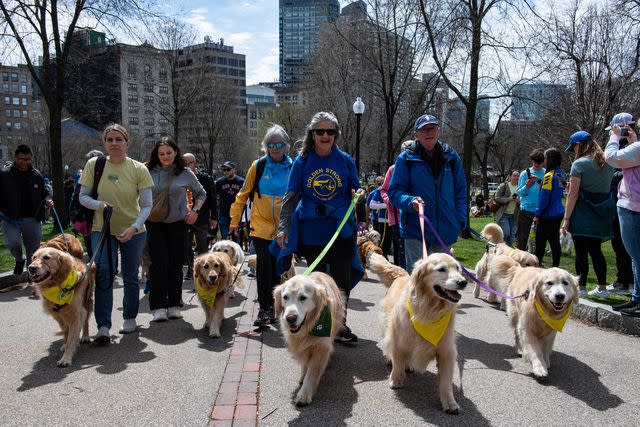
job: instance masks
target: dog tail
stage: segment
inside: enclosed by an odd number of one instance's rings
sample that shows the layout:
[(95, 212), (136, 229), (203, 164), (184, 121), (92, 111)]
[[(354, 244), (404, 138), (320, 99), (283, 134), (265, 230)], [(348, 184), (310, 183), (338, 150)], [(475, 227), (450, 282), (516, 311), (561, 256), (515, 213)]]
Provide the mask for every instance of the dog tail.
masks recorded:
[(504, 234), (501, 227), (495, 223), (489, 223), (482, 229), (481, 234), (486, 239), (491, 243), (497, 244), (504, 242)]
[(382, 282), (386, 287), (390, 287), (397, 278), (408, 276), (408, 273), (403, 269), (389, 262), (384, 256), (372, 251), (370, 251), (368, 255), (368, 268), (379, 276)]

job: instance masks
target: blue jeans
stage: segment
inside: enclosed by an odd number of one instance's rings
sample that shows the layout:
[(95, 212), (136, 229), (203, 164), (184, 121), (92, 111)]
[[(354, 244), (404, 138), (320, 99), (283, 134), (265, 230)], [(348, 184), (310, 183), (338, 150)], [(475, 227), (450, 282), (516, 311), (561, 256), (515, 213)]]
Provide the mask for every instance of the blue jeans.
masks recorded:
[[(95, 284), (95, 317), (98, 328), (103, 327), (111, 328), (111, 316), (113, 305), (113, 282), (117, 265), (117, 252), (119, 247), (121, 256), (121, 269), (124, 286), (123, 307), (123, 319), (135, 319), (138, 313), (139, 305), (139, 294), (138, 271), (143, 249), (146, 243), (146, 231), (135, 235), (127, 242), (121, 243), (112, 235), (105, 237), (111, 239), (111, 247), (112, 273), (110, 275), (108, 251), (108, 241), (105, 241), (103, 249), (96, 257), (97, 270)], [(94, 231), (91, 236), (94, 254), (98, 249), (101, 233)]]
[(223, 240), (227, 239), (237, 242), (235, 243), (240, 243), (239, 238), (239, 236), (234, 236), (231, 238), (228, 237), (231, 218), (229, 217), (219, 217), (218, 222), (218, 227), (220, 231), (221, 237)]
[(42, 233), (42, 224), (31, 216), (30, 218), (21, 218), (22, 223), (15, 223), (5, 220), (0, 221), (3, 235), (3, 243), (9, 250), (16, 262), (24, 262), (22, 246), (23, 240), (26, 251), (26, 260), (27, 265), (31, 262), (31, 258), (33, 254), (38, 248), (40, 244)]
[(498, 225), (503, 229), (505, 243), (510, 246), (513, 246), (513, 241), (516, 234), (516, 226), (514, 223), (514, 214), (503, 214), (501, 218), (498, 222)]
[(637, 238), (640, 236), (640, 212), (632, 211), (621, 207), (617, 207), (619, 219), (621, 235), (624, 245), (632, 260), (632, 266), (634, 282), (634, 287), (632, 293), (632, 301), (640, 301), (640, 239)]
[[(404, 247), (406, 263), (406, 269), (409, 274), (413, 272), (414, 265), (418, 260), (422, 259), (422, 242), (420, 239), (410, 238), (404, 238)], [(435, 253), (444, 253), (447, 251), (437, 243), (427, 247), (428, 254)]]

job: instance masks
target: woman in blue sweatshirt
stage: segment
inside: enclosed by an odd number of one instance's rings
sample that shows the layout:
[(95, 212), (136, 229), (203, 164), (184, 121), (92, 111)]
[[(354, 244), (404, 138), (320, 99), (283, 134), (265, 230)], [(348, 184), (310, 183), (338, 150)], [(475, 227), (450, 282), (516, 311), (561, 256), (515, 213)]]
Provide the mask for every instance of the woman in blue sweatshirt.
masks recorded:
[(554, 148), (550, 148), (545, 151), (544, 155), (546, 172), (542, 180), (541, 188), (539, 194), (538, 204), (533, 221), (536, 225), (535, 247), (536, 249), (535, 254), (541, 266), (545, 252), (547, 240), (550, 244), (552, 255), (552, 265), (557, 268), (560, 262), (561, 248), (559, 237), (559, 232), (561, 224), (565, 211), (562, 203), (563, 189), (557, 176), (562, 160), (562, 155), (560, 151)]

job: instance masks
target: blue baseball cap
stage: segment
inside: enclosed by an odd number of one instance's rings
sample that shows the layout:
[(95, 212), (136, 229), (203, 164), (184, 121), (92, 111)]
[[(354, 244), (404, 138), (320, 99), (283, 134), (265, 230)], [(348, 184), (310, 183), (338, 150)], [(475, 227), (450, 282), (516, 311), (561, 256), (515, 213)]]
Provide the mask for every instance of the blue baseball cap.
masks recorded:
[(439, 124), (438, 120), (435, 116), (426, 114), (421, 116), (416, 119), (414, 127), (414, 131), (417, 131), (427, 125), (434, 124), (439, 126)]
[(624, 113), (619, 113), (613, 116), (609, 126), (604, 129), (607, 131), (611, 130), (613, 125), (617, 125), (621, 127), (628, 125), (633, 125), (635, 121), (634, 116), (629, 113), (622, 112)]
[(576, 143), (588, 141), (592, 141), (592, 135), (585, 131), (578, 131), (573, 134), (569, 139), (568, 145), (567, 146), (565, 150), (567, 152), (571, 151)]

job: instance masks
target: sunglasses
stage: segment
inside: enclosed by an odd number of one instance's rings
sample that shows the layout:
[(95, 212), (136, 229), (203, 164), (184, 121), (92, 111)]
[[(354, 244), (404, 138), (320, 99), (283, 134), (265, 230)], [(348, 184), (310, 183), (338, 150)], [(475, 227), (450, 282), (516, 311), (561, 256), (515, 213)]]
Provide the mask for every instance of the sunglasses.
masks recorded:
[(337, 130), (335, 129), (323, 129), (317, 128), (313, 130), (317, 136), (321, 136), (325, 134), (325, 133), (330, 136), (334, 136), (337, 134)]
[(274, 143), (270, 142), (266, 144), (269, 149), (279, 149), (283, 148), (285, 144), (282, 142)]

